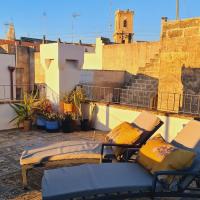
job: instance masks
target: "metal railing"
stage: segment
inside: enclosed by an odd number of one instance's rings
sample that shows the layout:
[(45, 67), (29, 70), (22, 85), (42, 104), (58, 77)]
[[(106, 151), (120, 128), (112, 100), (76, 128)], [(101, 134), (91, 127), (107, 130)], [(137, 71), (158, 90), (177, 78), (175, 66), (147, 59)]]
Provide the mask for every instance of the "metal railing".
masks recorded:
[(82, 85), (83, 88), (86, 96), (86, 99), (90, 101), (97, 101), (101, 102), (114, 103), (128, 105), (139, 107), (155, 108), (155, 98), (157, 98), (157, 92), (155, 91), (146, 91), (129, 89), (119, 88), (103, 87), (88, 85)]
[[(38, 93), (38, 98), (40, 98), (46, 96), (46, 92), (47, 88), (45, 84), (36, 84), (32, 85), (24, 84), (19, 84), (15, 85), (12, 85), (14, 86), (8, 85), (0, 85), (0, 101), (9, 101), (22, 100), (25, 92), (30, 94), (36, 92)], [(13, 87), (13, 90), (11, 90), (11, 87)], [(13, 93), (13, 94), (10, 93), (14, 92)]]
[(155, 110), (162, 111), (177, 113), (197, 115), (200, 115), (200, 95), (185, 94), (171, 93), (163, 92), (151, 91), (120, 88), (102, 87), (98, 86), (86, 85), (82, 85), (86, 95), (86, 99), (89, 101), (112, 103), (126, 105), (135, 107), (146, 108)]

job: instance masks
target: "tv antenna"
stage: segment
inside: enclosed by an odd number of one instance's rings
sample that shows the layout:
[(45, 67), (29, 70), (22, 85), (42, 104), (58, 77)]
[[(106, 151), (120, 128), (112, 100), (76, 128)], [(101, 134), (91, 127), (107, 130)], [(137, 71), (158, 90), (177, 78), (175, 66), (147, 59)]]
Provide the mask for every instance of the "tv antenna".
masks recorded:
[(109, 30), (107, 31), (112, 32), (113, 31), (112, 29), (112, 25), (113, 21), (112, 23), (112, 17), (113, 13), (112, 12), (112, 7), (113, 3), (112, 5), (112, 0), (110, 0), (109, 3)]
[(180, 19), (179, 14), (179, 0), (176, 0), (176, 20), (179, 20)]
[(47, 15), (46, 11), (43, 11), (42, 16), (42, 23), (43, 31), (42, 29), (43, 33), (43, 36), (47, 35)]
[(72, 16), (72, 44), (74, 41), (74, 23), (76, 18), (80, 16), (80, 14), (78, 13), (73, 13)]
[(9, 30), (9, 28), (12, 24), (13, 26), (13, 22), (7, 22), (3, 24), (4, 26), (5, 39), (6, 37), (7, 39), (7, 34)]

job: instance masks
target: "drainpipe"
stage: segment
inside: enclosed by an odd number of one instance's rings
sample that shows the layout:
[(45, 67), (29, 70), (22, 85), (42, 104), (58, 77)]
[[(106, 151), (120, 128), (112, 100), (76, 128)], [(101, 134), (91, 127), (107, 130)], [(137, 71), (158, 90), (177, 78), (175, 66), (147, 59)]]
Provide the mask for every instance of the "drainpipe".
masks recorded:
[(15, 67), (9, 66), (8, 65), (8, 69), (10, 73), (10, 96), (12, 101), (14, 99), (13, 88), (13, 73), (15, 69)]

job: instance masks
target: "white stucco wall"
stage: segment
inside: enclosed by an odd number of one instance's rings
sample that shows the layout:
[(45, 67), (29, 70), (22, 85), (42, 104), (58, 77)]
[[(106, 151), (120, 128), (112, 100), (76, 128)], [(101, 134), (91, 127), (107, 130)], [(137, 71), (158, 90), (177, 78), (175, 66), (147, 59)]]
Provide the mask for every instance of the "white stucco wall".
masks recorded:
[(3, 104), (0, 104), (0, 130), (7, 130), (9, 129), (16, 128), (16, 125), (13, 123), (9, 123), (10, 119), (11, 121), (15, 115), (14, 111), (13, 110), (9, 105), (10, 104), (5, 103), (1, 103)]
[(52, 43), (50, 44), (42, 44), (40, 47), (40, 56), (41, 64), (44, 69), (45, 73), (45, 82), (47, 86), (47, 96), (55, 105), (59, 105), (59, 99), (64, 92), (69, 92), (79, 83), (80, 79), (80, 75), (81, 69), (83, 65), (84, 59), (84, 53), (87, 48), (87, 51), (92, 51), (93, 47), (85, 45), (72, 44), (56, 43)]
[[(97, 104), (97, 113), (95, 123), (95, 128), (99, 130), (108, 131), (112, 129), (121, 123), (125, 121), (129, 122), (133, 122), (135, 118), (139, 115), (141, 111), (139, 111), (122, 107), (114, 106), (112, 105), (108, 106), (101, 104)], [(161, 133), (164, 138), (168, 141), (171, 141), (176, 135), (183, 127), (186, 124), (192, 119), (191, 117), (183, 118), (176, 116), (166, 116), (161, 114), (155, 113), (164, 123), (162, 126), (156, 133)]]
[[(15, 65), (15, 55), (9, 54), (0, 54), (0, 100), (3, 99), (10, 99), (10, 73), (8, 69), (8, 66), (10, 66), (14, 67)], [(13, 73), (13, 84), (16, 85), (15, 70)], [(14, 97), (15, 95), (15, 85), (14, 87)]]
[(92, 52), (85, 52), (84, 56), (84, 60), (83, 69), (96, 69), (101, 70), (102, 68), (102, 55), (103, 43), (101, 38), (97, 38), (96, 41), (96, 43), (95, 52), (91, 53)]
[(61, 44), (63, 43), (59, 44), (59, 72), (60, 80), (59, 78), (60, 84), (60, 91), (61, 95), (62, 93), (71, 91), (79, 82), (80, 78), (80, 74), (83, 63), (84, 57), (84, 53), (85, 47), (80, 45), (66, 44)]

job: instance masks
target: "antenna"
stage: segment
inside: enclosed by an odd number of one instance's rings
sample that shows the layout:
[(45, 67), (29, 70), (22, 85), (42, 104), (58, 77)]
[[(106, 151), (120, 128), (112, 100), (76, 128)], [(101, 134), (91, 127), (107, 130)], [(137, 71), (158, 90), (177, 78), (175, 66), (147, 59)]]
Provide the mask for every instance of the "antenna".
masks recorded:
[(43, 24), (42, 22), (43, 31), (43, 35), (47, 35), (47, 15), (46, 11), (43, 11), (42, 16), (42, 20)]
[(74, 39), (74, 22), (76, 18), (80, 16), (80, 14), (78, 13), (73, 13), (72, 16), (72, 44), (74, 41), (73, 42)]
[(176, 20), (179, 20), (179, 0), (176, 0)]
[(6, 39), (7, 30), (8, 32), (8, 27), (9, 27), (11, 23), (6, 22), (5, 24), (4, 22), (4, 29), (5, 37)]
[(110, 23), (109, 21), (109, 27), (108, 31), (112, 33), (113, 29), (112, 31), (113, 26), (112, 28), (113, 25), (112, 24), (112, 14), (113, 16), (112, 9), (112, 4), (113, 6), (112, 2), (113, 4), (112, 0), (109, 0), (109, 19)]

